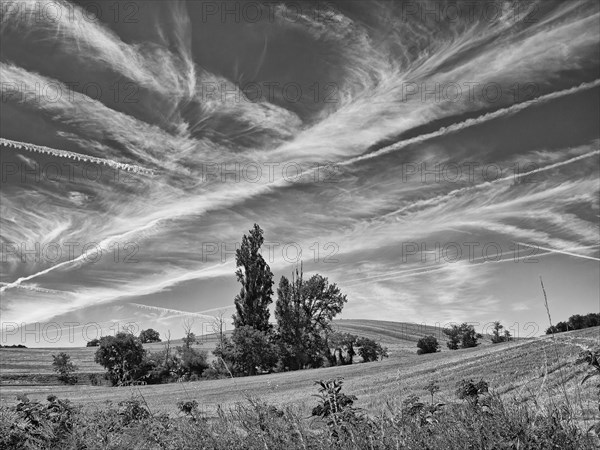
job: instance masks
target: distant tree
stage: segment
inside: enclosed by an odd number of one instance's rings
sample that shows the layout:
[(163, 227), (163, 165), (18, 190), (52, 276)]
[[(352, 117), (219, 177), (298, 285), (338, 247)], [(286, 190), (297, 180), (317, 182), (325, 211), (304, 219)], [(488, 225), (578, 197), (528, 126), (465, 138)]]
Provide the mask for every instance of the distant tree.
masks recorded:
[(192, 332), (193, 320), (192, 321), (186, 320), (183, 325), (184, 329), (184, 336), (182, 339), (185, 348), (189, 349), (194, 344), (197, 342), (197, 338), (195, 334)]
[(100, 342), (100, 340), (96, 338), (93, 339), (87, 342), (86, 347), (94, 347), (99, 346)]
[(497, 322), (494, 322), (494, 326), (491, 340), (494, 344), (503, 342), (505, 341), (505, 337), (503, 333), (502, 334), (503, 325), (501, 325), (499, 321), (495, 321)]
[(201, 376), (202, 374), (209, 366), (207, 362), (207, 356), (205, 351), (203, 351), (188, 347), (177, 347), (177, 349), (175, 360), (175, 371), (180, 379), (189, 379), (193, 376)]
[(264, 241), (262, 229), (255, 223), (254, 228), (250, 230), (248, 236), (243, 236), (240, 248), (236, 250), (236, 273), (237, 279), (242, 285), (240, 293), (236, 296), (235, 301), (236, 312), (233, 317), (235, 327), (250, 326), (261, 331), (269, 331), (271, 327), (269, 320), (270, 313), (268, 307), (272, 302), (273, 275), (268, 264), (259, 252)]
[(371, 339), (365, 337), (361, 337), (357, 339), (356, 344), (359, 348), (358, 349), (358, 353), (365, 362), (377, 361), (379, 359), (383, 359), (384, 357), (388, 357), (387, 348), (381, 346), (381, 344)]
[(460, 326), (453, 325), (449, 328), (442, 330), (448, 337), (447, 345), (449, 349), (454, 350), (458, 349), (460, 343), (460, 348), (466, 348), (478, 346), (478, 341), (483, 335), (476, 333), (473, 326), (463, 322)]
[(77, 377), (73, 375), (77, 368), (70, 360), (70, 355), (64, 352), (61, 352), (56, 355), (52, 355), (53, 359), (52, 367), (53, 365), (53, 370), (59, 374), (58, 378), (65, 383), (70, 384), (77, 384)]
[(443, 330), (443, 333), (448, 336), (447, 341), (447, 347), (452, 350), (458, 349), (461, 341), (460, 330), (458, 326), (454, 325), (449, 328)]
[(585, 327), (586, 318), (580, 314), (576, 314), (569, 317), (568, 321), (568, 325), (570, 329), (575, 330), (581, 329)]
[(465, 348), (476, 347), (478, 344), (478, 339), (482, 337), (482, 334), (476, 333), (474, 327), (465, 323), (463, 323), (460, 328), (461, 338), (461, 348)]
[(259, 371), (267, 371), (273, 368), (277, 361), (277, 352), (276, 348), (270, 339), (269, 333), (250, 326), (241, 326), (235, 328), (232, 335), (233, 351), (232, 359), (233, 359), (236, 372), (247, 375), (255, 375)]
[[(235, 348), (233, 342), (227, 336), (223, 336), (217, 344), (216, 348), (212, 352), (216, 358), (212, 363), (212, 368), (209, 369), (211, 378), (216, 378), (225, 377), (231, 375), (236, 371), (235, 362)], [(206, 377), (207, 372), (205, 372)]]
[(139, 338), (136, 337), (130, 333), (120, 332), (113, 336), (105, 336), (100, 339), (100, 344), (95, 354), (95, 362), (106, 368), (110, 379), (113, 385), (126, 385), (138, 380), (144, 375), (142, 368), (142, 363), (146, 353)]
[(421, 354), (434, 353), (438, 352), (440, 346), (437, 340), (434, 336), (430, 335), (431, 336), (425, 336), (418, 340), (417, 345), (418, 349), (417, 354)]
[(314, 275), (309, 280), (304, 280), (302, 270), (297, 268), (290, 281), (284, 275), (281, 279), (277, 291), (278, 296), (275, 309), (275, 314), (277, 321), (277, 333), (283, 365), (293, 370), (300, 369), (307, 365), (320, 366), (323, 358), (327, 354), (326, 334), (331, 333), (331, 322), (335, 316), (341, 312), (347, 300), (335, 283), (330, 285), (328, 279), (318, 274)]
[(144, 343), (148, 343), (161, 342), (160, 335), (158, 334), (160, 333), (155, 330), (150, 328), (151, 329), (143, 330), (141, 331), (139, 337), (141, 342)]
[(505, 330), (504, 333), (504, 339), (507, 343), (508, 342), (512, 340), (512, 336), (510, 332), (507, 330)]

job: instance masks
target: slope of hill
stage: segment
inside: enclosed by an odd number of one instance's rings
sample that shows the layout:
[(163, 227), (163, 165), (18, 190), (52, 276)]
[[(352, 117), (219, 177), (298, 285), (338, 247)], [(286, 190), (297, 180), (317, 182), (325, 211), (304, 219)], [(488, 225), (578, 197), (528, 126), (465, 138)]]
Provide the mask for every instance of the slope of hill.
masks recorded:
[[(183, 399), (196, 399), (207, 412), (214, 413), (218, 405), (229, 406), (244, 399), (245, 395), (257, 396), (272, 404), (295, 404), (307, 411), (313, 402), (314, 380), (345, 377), (345, 390), (358, 396), (358, 406), (377, 412), (387, 401), (392, 403), (399, 402), (409, 394), (424, 396), (423, 385), (432, 378), (442, 387), (438, 397), (441, 401), (456, 401), (453, 393), (456, 382), (464, 378), (485, 379), (496, 392), (524, 397), (534, 396), (541, 401), (551, 401), (565, 392), (576, 393), (584, 409), (594, 409), (593, 382), (580, 387), (579, 383), (587, 369), (585, 365), (575, 364), (578, 355), (582, 350), (600, 345), (600, 326), (595, 328), (562, 333), (553, 338), (548, 336), (493, 345), (484, 345), (474, 348), (419, 356), (412, 352), (404, 351), (392, 352), (389, 359), (377, 362), (239, 378), (123, 388), (100, 386), (4, 385), (0, 394), (0, 402), (13, 403), (17, 394), (26, 393), (33, 399), (42, 399), (50, 393), (81, 403), (100, 403), (105, 400), (119, 401), (141, 393), (152, 409), (175, 412), (176, 401)], [(377, 331), (378, 324), (370, 321), (349, 321), (341, 325), (340, 330), (372, 330), (372, 337), (381, 336), (381, 340), (388, 339), (388, 344), (402, 346), (405, 339), (392, 335), (394, 326), (383, 322), (381, 335)], [(69, 349), (84, 362), (95, 349)], [(44, 357), (56, 350), (38, 350), (31, 356)], [(2, 349), (2, 365), (10, 365), (4, 357), (14, 349)], [(31, 361), (17, 370), (25, 370), (43, 363)]]

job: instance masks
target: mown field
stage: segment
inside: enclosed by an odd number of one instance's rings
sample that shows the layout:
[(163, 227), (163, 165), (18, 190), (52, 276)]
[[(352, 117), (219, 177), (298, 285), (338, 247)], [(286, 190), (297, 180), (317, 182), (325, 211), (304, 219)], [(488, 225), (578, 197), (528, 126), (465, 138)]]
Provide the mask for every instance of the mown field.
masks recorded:
[[(224, 408), (232, 407), (249, 395), (260, 398), (271, 405), (295, 405), (308, 414), (314, 403), (314, 380), (345, 377), (344, 391), (359, 397), (356, 406), (376, 414), (388, 404), (396, 406), (411, 393), (425, 398), (429, 395), (422, 389), (429, 380), (436, 380), (442, 390), (436, 395), (440, 401), (455, 402), (454, 390), (456, 382), (462, 379), (486, 380), (494, 391), (505, 395), (542, 402), (552, 402), (567, 394), (578, 406), (581, 421), (585, 422), (594, 413), (596, 400), (592, 383), (581, 386), (580, 382), (588, 367), (575, 363), (579, 353), (584, 349), (600, 345), (600, 327), (558, 334), (555, 342), (549, 336), (492, 345), (486, 340), (476, 348), (452, 351), (445, 349), (438, 354), (417, 355), (415, 343), (419, 336), (433, 333), (431, 329), (418, 325), (371, 321), (347, 320), (335, 322), (338, 329), (378, 339), (390, 348), (390, 358), (377, 362), (239, 378), (132, 387), (117, 387), (82, 385), (68, 386), (57, 384), (51, 373), (51, 355), (62, 349), (0, 349), (2, 388), (0, 392), (0, 402), (5, 405), (15, 404), (18, 394), (26, 394), (30, 399), (43, 401), (50, 393), (82, 405), (101, 406), (107, 401), (118, 402), (134, 395), (143, 397), (153, 412), (176, 413), (178, 400), (196, 400), (207, 415), (214, 415), (219, 404)], [(63, 350), (70, 354), (82, 373), (103, 372), (93, 361), (94, 348), (68, 348)], [(214, 349), (214, 337), (206, 340), (200, 345), (208, 350)], [(151, 344), (150, 348), (159, 349), (161, 344)]]

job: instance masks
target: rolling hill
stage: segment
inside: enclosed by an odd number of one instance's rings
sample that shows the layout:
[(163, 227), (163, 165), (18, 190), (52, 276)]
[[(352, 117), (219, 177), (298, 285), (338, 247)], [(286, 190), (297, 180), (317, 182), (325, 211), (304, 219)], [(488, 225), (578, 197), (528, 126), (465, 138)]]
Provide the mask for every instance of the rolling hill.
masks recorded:
[[(555, 340), (548, 336), (493, 345), (485, 343), (475, 348), (416, 356), (414, 340), (423, 334), (431, 334), (432, 330), (400, 323), (356, 320), (336, 321), (337, 329), (375, 338), (390, 346), (390, 357), (384, 361), (239, 378), (120, 388), (84, 385), (67, 386), (54, 384), (50, 368), (51, 355), (61, 349), (0, 349), (2, 386), (0, 402), (12, 404), (17, 394), (26, 393), (31, 399), (42, 399), (50, 393), (77, 403), (98, 404), (106, 400), (117, 401), (128, 398), (132, 395), (143, 395), (151, 409), (175, 412), (177, 399), (195, 399), (209, 414), (215, 412), (218, 404), (227, 407), (241, 401), (248, 395), (257, 396), (272, 404), (295, 404), (307, 410), (313, 401), (314, 380), (345, 377), (345, 391), (358, 396), (358, 406), (376, 412), (387, 402), (396, 403), (412, 393), (424, 397), (423, 385), (432, 378), (442, 387), (438, 397), (442, 401), (456, 401), (453, 392), (455, 383), (464, 378), (485, 379), (496, 392), (515, 396), (534, 397), (550, 402), (565, 391), (578, 394), (584, 410), (594, 409), (592, 383), (583, 386), (579, 383), (587, 369), (585, 365), (575, 364), (580, 351), (600, 345), (600, 327), (557, 334)], [(101, 368), (93, 363), (94, 348), (65, 348), (83, 372), (101, 372)], [(208, 350), (214, 347), (214, 337), (208, 337), (201, 346)], [(150, 344), (149, 348), (159, 348), (160, 344)]]

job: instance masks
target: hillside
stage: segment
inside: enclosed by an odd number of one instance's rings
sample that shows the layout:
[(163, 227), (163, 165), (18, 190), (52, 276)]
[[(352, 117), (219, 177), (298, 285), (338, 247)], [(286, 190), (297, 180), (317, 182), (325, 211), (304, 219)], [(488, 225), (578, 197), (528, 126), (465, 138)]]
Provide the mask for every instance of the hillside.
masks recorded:
[[(118, 401), (129, 397), (134, 393), (141, 393), (152, 409), (174, 412), (177, 399), (196, 399), (206, 411), (214, 413), (218, 405), (228, 406), (242, 400), (248, 394), (260, 397), (272, 404), (292, 403), (307, 409), (314, 400), (314, 380), (340, 376), (345, 378), (345, 389), (358, 397), (358, 406), (374, 411), (380, 409), (386, 401), (399, 402), (409, 394), (424, 396), (423, 386), (429, 379), (436, 379), (441, 388), (438, 397), (443, 401), (456, 401), (453, 392), (455, 382), (464, 378), (485, 379), (496, 392), (519, 396), (538, 396), (546, 402), (562, 394), (558, 387), (564, 380), (568, 392), (582, 392), (581, 401), (585, 409), (594, 408), (592, 382), (579, 388), (579, 382), (587, 369), (584, 365), (576, 365), (575, 360), (582, 349), (600, 345), (600, 327), (558, 334), (555, 343), (550, 336), (467, 349), (420, 356), (403, 351), (391, 352), (389, 359), (379, 362), (240, 378), (124, 388), (116, 388), (101, 386), (15, 385), (15, 379), (3, 385), (0, 397), (1, 403), (12, 403), (18, 393), (26, 393), (33, 399), (41, 399), (50, 393), (81, 403), (99, 403), (105, 400)], [(48, 373), (46, 357), (57, 350), (29, 349), (1, 349), (2, 363), (2, 377), (26, 374), (27, 370)], [(370, 330), (372, 337), (381, 336), (382, 341), (401, 349), (407, 337), (394, 335), (394, 326), (392, 322), (356, 321), (342, 321), (339, 330)], [(89, 369), (95, 368), (89, 361), (95, 349), (67, 349), (77, 363)], [(210, 338), (205, 346), (212, 349)]]
[[(67, 347), (63, 348), (0, 348), (0, 385), (19, 383), (36, 384), (60, 384), (52, 377), (34, 375), (52, 375), (52, 355), (62, 351), (68, 353), (73, 361), (78, 367), (80, 373), (100, 373), (105, 370), (94, 362), (95, 347)], [(340, 332), (351, 333), (371, 338), (387, 346), (392, 353), (399, 351), (413, 353), (418, 339), (423, 336), (430, 334), (435, 335), (444, 347), (445, 337), (439, 328), (417, 324), (368, 320), (338, 320), (333, 322), (333, 328)], [(199, 343), (193, 347), (205, 349), (209, 353), (216, 346), (217, 338), (214, 334), (199, 337)], [(158, 343), (143, 344), (148, 351), (158, 351), (164, 349), (164, 342)], [(172, 339), (171, 347), (182, 346), (182, 339)], [(226, 336), (231, 335), (231, 331), (225, 331)]]

